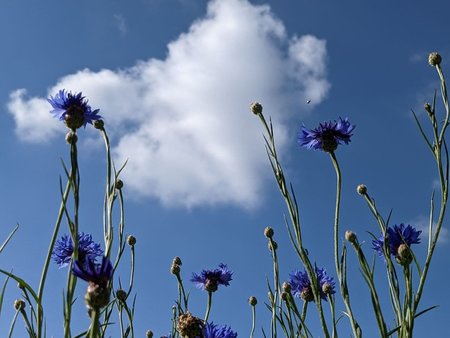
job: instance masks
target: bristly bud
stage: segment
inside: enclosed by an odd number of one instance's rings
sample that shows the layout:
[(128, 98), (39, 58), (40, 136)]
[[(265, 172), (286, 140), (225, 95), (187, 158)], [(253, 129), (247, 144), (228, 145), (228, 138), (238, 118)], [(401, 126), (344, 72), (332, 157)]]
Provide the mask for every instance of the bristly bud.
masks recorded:
[(353, 231), (347, 230), (345, 233), (345, 239), (349, 242), (355, 244), (357, 240), (357, 236), (356, 235)]
[(326, 282), (322, 285), (322, 292), (327, 295), (330, 294), (332, 294), (334, 289), (332, 285), (330, 283)]
[(85, 296), (85, 300), (86, 304), (89, 309), (99, 309), (104, 307), (109, 304), (110, 294), (110, 288), (106, 285), (100, 285), (93, 282), (89, 282), (87, 290)]
[(149, 338), (153, 338), (153, 332), (151, 330), (147, 330), (146, 333), (146, 337)]
[(249, 303), (249, 305), (254, 306), (256, 306), (257, 302), (257, 298), (253, 296), (251, 296), (248, 301)]
[(269, 242), (268, 243), (268, 248), (271, 252), (272, 250), (273, 248), (276, 251), (278, 248), (277, 242), (273, 241)]
[(311, 287), (307, 287), (303, 288), (300, 294), (301, 300), (302, 298), (305, 302), (309, 302), (314, 301), (314, 296)]
[(288, 282), (284, 282), (282, 285), (282, 289), (285, 293), (286, 292), (290, 293), (291, 291), (291, 286)]
[(116, 298), (122, 302), (125, 302), (127, 298), (127, 292), (122, 289), (118, 289), (116, 292)]
[(14, 307), (16, 311), (23, 311), (26, 305), (24, 300), (20, 299), (18, 299), (14, 301)]
[(264, 233), (265, 237), (270, 238), (272, 238), (274, 234), (274, 230), (269, 226), (264, 229)]
[(363, 184), (361, 184), (357, 186), (357, 193), (361, 195), (365, 195), (367, 192), (367, 187)]
[(124, 185), (122, 180), (121, 179), (117, 179), (115, 183), (115, 188), (119, 190), (120, 190), (123, 188), (123, 184)]
[(398, 263), (404, 266), (409, 265), (412, 261), (413, 258), (412, 253), (410, 249), (407, 244), (403, 243), (398, 247), (397, 252), (396, 259)]
[(74, 131), (70, 130), (66, 135), (65, 138), (67, 143), (70, 144), (76, 144), (76, 143), (78, 139), (77, 135)]
[(127, 238), (127, 244), (130, 246), (134, 246), (136, 243), (136, 239), (133, 235), (129, 235)]
[(170, 270), (173, 275), (178, 275), (180, 273), (180, 269), (181, 270), (179, 265), (174, 263), (171, 265), (171, 269)]
[(260, 115), (262, 113), (263, 109), (262, 105), (259, 103), (257, 102), (253, 102), (255, 103), (252, 103), (250, 107), (252, 112), (256, 115)]
[(95, 120), (93, 124), (95, 126), (93, 127), (99, 130), (103, 130), (104, 128), (104, 121), (102, 120)]
[(197, 317), (192, 316), (190, 312), (186, 312), (186, 313), (179, 316), (177, 326), (177, 330), (181, 338), (186, 338), (203, 337), (204, 321)]
[(173, 260), (173, 264), (175, 264), (181, 266), (182, 264), (181, 258), (177, 256), (175, 256)]
[(441, 56), (437, 52), (434, 52), (430, 53), (428, 58), (428, 62), (431, 66), (435, 66), (440, 64), (442, 60)]

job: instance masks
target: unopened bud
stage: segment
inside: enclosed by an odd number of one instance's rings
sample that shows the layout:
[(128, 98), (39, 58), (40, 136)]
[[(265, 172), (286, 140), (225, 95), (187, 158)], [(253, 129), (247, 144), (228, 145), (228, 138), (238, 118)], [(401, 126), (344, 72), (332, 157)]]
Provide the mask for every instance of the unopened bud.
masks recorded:
[(21, 299), (18, 299), (14, 301), (14, 307), (16, 311), (23, 311), (25, 307), (25, 301)]
[(330, 283), (326, 282), (322, 285), (322, 292), (328, 295), (329, 294), (333, 293), (333, 287)]
[(256, 115), (260, 115), (262, 112), (263, 108), (261, 104), (257, 102), (253, 103), (252, 103), (250, 107), (252, 112)]
[(121, 301), (124, 302), (126, 301), (127, 297), (127, 292), (122, 289), (118, 289), (116, 292), (116, 298)]
[(123, 184), (124, 185), (122, 180), (118, 179), (117, 179), (115, 183), (115, 188), (119, 190), (123, 188)]
[(95, 120), (93, 124), (95, 128), (99, 130), (103, 130), (104, 126), (104, 121), (102, 120)]
[(176, 264), (181, 266), (182, 264), (181, 258), (177, 256), (175, 258), (174, 256), (173, 263), (174, 264)]
[(251, 306), (255, 306), (257, 303), (257, 298), (253, 296), (251, 296), (248, 301)]
[(265, 237), (270, 238), (272, 238), (274, 234), (274, 230), (269, 226), (264, 229), (264, 233)]
[(147, 330), (146, 333), (146, 337), (149, 338), (153, 338), (153, 332), (151, 330)]
[(365, 195), (367, 192), (367, 187), (363, 184), (361, 184), (357, 186), (357, 190), (358, 194), (363, 195)]
[(442, 60), (441, 56), (437, 52), (434, 52), (430, 53), (428, 58), (428, 62), (431, 66), (435, 66), (440, 64)]
[(357, 239), (357, 237), (355, 233), (353, 231), (347, 230), (345, 233), (345, 238), (348, 242), (352, 243), (356, 243)]
[(412, 253), (410, 249), (407, 244), (403, 243), (398, 247), (397, 252), (396, 259), (398, 263), (404, 266), (409, 265), (412, 261), (413, 258)]
[(127, 244), (130, 246), (134, 246), (136, 243), (136, 239), (133, 235), (129, 235), (127, 238)]
[(181, 270), (179, 265), (178, 264), (174, 264), (174, 262), (171, 266), (171, 269), (170, 270), (173, 275), (177, 275), (180, 273), (180, 269)]

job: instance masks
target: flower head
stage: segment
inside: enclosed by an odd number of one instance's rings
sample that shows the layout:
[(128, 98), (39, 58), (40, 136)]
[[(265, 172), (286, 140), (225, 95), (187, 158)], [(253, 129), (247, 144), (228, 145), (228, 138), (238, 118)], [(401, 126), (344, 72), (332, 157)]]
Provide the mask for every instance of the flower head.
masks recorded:
[(299, 145), (307, 148), (308, 149), (319, 149), (328, 152), (335, 151), (338, 145), (343, 143), (347, 144), (351, 141), (350, 139), (355, 126), (350, 123), (347, 118), (343, 119), (341, 118), (337, 121), (320, 123), (318, 128), (314, 129), (308, 129), (303, 125), (301, 130), (298, 135), (298, 141)]
[(229, 270), (226, 264), (219, 264), (219, 268), (212, 270), (203, 270), (200, 275), (193, 273), (192, 276), (191, 281), (196, 283), (197, 287), (205, 290), (209, 292), (213, 292), (217, 291), (219, 285), (223, 285), (228, 286), (230, 281), (232, 280), (232, 271)]
[[(416, 229), (409, 224), (405, 226), (402, 222), (400, 225), (396, 225), (392, 228), (388, 227), (386, 231), (386, 236), (389, 252), (393, 257), (399, 258), (399, 248), (401, 247), (401, 252), (405, 254), (404, 244), (409, 248), (413, 244), (420, 244), (420, 239), (419, 237), (422, 231)], [(378, 238), (372, 241), (373, 249), (377, 251), (378, 255), (384, 257), (384, 237), (383, 235)]]
[(96, 263), (95, 260), (88, 256), (85, 264), (81, 264), (78, 260), (75, 260), (72, 269), (72, 274), (88, 282), (93, 283), (99, 285), (106, 285), (112, 277), (113, 273), (113, 267), (111, 261), (107, 257), (103, 256), (100, 264)]
[[(314, 300), (311, 284), (308, 275), (306, 271), (302, 271), (296, 270), (290, 274), (290, 278), (289, 282), (293, 295), (297, 297), (302, 299), (307, 302)], [(325, 269), (315, 267), (315, 271), (320, 293), (320, 295), (323, 300), (327, 300), (327, 294), (334, 294), (335, 292), (334, 288), (335, 284), (332, 277), (328, 276)]]
[[(100, 246), (100, 244), (93, 242), (91, 234), (86, 234), (83, 232), (78, 235), (78, 260), (81, 264), (85, 263), (87, 258), (90, 257), (94, 259), (103, 255), (103, 251)], [(73, 249), (73, 245), (72, 238), (68, 235), (63, 235), (61, 239), (57, 240), (52, 253), (52, 258), (61, 268), (67, 266), (70, 262), (72, 257)]]
[(88, 282), (88, 287), (85, 296), (85, 302), (88, 308), (97, 310), (107, 305), (109, 302), (111, 291), (109, 283), (113, 275), (113, 266), (111, 262), (107, 257), (103, 256), (101, 264), (96, 263), (91, 257), (88, 257), (86, 263), (82, 264), (77, 260), (74, 261), (72, 268), (72, 274)]
[(203, 330), (203, 337), (206, 338), (235, 338), (239, 335), (238, 334), (232, 330), (230, 326), (224, 325), (215, 325), (215, 324), (211, 322), (206, 324)]
[(80, 93), (67, 92), (65, 89), (61, 89), (54, 97), (51, 96), (47, 101), (52, 105), (53, 109), (50, 113), (61, 121), (64, 121), (69, 129), (75, 130), (83, 126), (85, 127), (87, 123), (93, 124), (93, 121), (99, 120), (101, 117), (98, 113), (100, 109), (93, 110), (89, 104), (88, 106), (88, 100)]

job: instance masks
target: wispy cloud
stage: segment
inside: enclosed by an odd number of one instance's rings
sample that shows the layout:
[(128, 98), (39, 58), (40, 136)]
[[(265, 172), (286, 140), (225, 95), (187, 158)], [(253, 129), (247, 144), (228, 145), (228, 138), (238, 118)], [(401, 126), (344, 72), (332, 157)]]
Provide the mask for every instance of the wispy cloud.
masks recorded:
[[(424, 237), (428, 238), (426, 240), (427, 242), (430, 236), (429, 217), (421, 215), (412, 220), (409, 224), (410, 224), (416, 227), (417, 229), (422, 230), (423, 237)], [(438, 243), (442, 244), (446, 244), (448, 243), (450, 238), (449, 237), (450, 233), (447, 227), (446, 229), (445, 224), (441, 227), (441, 229), (439, 234)], [(436, 224), (437, 223), (433, 222), (432, 227), (432, 231), (431, 236), (434, 236), (436, 228)]]
[[(267, 165), (259, 122), (249, 111), (249, 104), (255, 100), (262, 102), (266, 112), (271, 114), (276, 130), (278, 144), (281, 149), (286, 141), (288, 127), (294, 115), (298, 120), (300, 112), (306, 112), (325, 98), (330, 86), (326, 78), (326, 42), (311, 35), (289, 37), (282, 22), (273, 14), (268, 6), (255, 6), (244, 0), (214, 0), (209, 3), (206, 16), (194, 22), (189, 30), (168, 45), (167, 57), (163, 60), (151, 59), (122, 70), (104, 70), (93, 72), (87, 69), (62, 77), (48, 92), (53, 95), (60, 88), (83, 92), (90, 100), (92, 106), (100, 108), (113, 139), (118, 140), (113, 149), (116, 161), (120, 163), (129, 158), (123, 178), (135, 196), (154, 197), (166, 205), (191, 207), (200, 205), (231, 204), (251, 208), (259, 203)], [(17, 136), (25, 141), (40, 142), (63, 132), (62, 128), (49, 118), (49, 107), (43, 98), (28, 98), (24, 89), (19, 89), (11, 94), (8, 108), (15, 120)], [(306, 104), (306, 99), (312, 99), (311, 104)]]
[(113, 17), (114, 18), (117, 29), (118, 29), (121, 36), (125, 36), (127, 34), (128, 30), (127, 25), (125, 19), (122, 15), (118, 14), (114, 14)]

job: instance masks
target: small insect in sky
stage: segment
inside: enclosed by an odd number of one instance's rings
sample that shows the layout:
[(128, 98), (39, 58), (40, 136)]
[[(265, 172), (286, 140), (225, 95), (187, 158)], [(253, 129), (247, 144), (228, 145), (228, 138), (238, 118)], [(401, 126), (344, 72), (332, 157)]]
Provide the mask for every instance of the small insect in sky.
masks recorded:
[(308, 104), (310, 104), (311, 100), (310, 99), (305, 102)]

